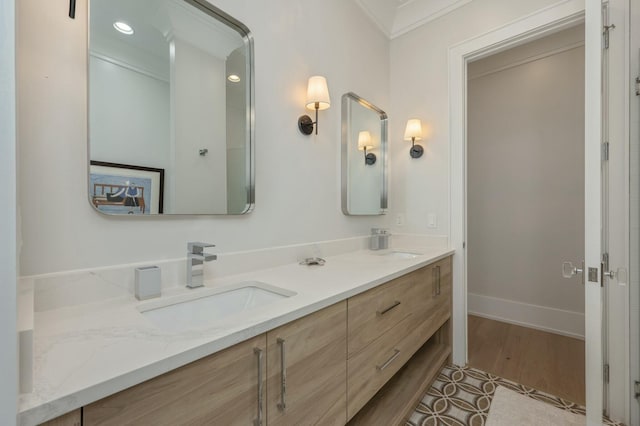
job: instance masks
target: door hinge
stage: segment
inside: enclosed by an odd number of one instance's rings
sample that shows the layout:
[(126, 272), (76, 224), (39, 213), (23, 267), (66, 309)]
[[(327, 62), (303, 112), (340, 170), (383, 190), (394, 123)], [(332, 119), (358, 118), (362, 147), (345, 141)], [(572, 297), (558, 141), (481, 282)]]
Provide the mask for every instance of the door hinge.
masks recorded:
[(640, 399), (640, 381), (635, 381), (634, 384), (634, 395), (636, 399)]
[(635, 92), (636, 96), (640, 96), (640, 77), (636, 77), (635, 82)]
[(462, 247), (464, 250), (466, 247), (466, 242), (463, 242)]
[(604, 142), (602, 145), (602, 161), (608, 161), (609, 159), (609, 146), (610, 146), (609, 142)]
[(610, 30), (612, 30), (616, 28), (617, 27), (613, 24), (609, 25), (604, 26), (603, 32), (604, 44), (604, 49), (608, 49), (609, 48)]
[(604, 367), (603, 371), (603, 375), (604, 383), (609, 383), (610, 379), (610, 368), (609, 364), (605, 364)]

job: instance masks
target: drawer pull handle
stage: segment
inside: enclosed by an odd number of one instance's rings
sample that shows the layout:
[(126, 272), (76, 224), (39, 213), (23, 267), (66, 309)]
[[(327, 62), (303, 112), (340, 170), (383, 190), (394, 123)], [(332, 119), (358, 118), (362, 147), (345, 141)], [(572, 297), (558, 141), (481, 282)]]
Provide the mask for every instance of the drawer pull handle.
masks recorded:
[(438, 283), (437, 272), (437, 268), (434, 267), (432, 270), (432, 297), (436, 297), (438, 293)]
[(377, 316), (382, 316), (395, 308), (401, 304), (401, 302), (399, 301), (395, 301), (392, 305), (381, 311), (378, 311), (376, 312)]
[(396, 349), (394, 351), (394, 355), (393, 355), (383, 364), (379, 366), (376, 366), (377, 370), (382, 371), (388, 367), (400, 354), (400, 350)]
[(279, 338), (276, 340), (280, 347), (281, 353), (281, 402), (276, 405), (280, 411), (284, 411), (286, 408), (286, 373), (285, 350), (285, 339)]
[(254, 421), (254, 426), (262, 426), (263, 422), (263, 359), (263, 350), (258, 348), (254, 348), (254, 352), (257, 356), (258, 368), (258, 408), (257, 417)]
[(432, 273), (432, 296), (435, 297), (439, 296), (441, 293), (441, 270), (439, 265), (433, 268)]

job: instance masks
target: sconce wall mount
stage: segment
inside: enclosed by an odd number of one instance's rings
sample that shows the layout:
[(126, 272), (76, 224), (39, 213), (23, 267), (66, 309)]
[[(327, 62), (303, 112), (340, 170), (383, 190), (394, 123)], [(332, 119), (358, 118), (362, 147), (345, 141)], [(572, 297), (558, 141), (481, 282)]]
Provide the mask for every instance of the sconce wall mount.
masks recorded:
[(311, 135), (314, 130), (314, 125), (316, 128), (316, 135), (317, 133), (317, 126), (316, 126), (318, 118), (318, 110), (316, 110), (316, 121), (314, 122), (309, 115), (303, 115), (299, 117), (298, 122), (298, 127), (301, 133), (307, 135)]
[(376, 155), (372, 153), (366, 153), (366, 150), (365, 152), (365, 164), (368, 165), (372, 165), (376, 163), (377, 159)]

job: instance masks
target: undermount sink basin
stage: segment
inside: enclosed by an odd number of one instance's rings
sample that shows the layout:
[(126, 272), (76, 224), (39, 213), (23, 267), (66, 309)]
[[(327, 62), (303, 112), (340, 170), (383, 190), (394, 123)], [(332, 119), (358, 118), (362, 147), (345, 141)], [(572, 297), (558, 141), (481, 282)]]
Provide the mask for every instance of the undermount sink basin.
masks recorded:
[(394, 258), (399, 259), (413, 259), (422, 255), (422, 253), (413, 252), (407, 251), (396, 250), (392, 250), (385, 253), (381, 254), (382, 256)]
[(256, 281), (237, 283), (223, 288), (212, 289), (206, 288), (193, 290), (194, 294), (187, 294), (175, 297), (170, 300), (157, 300), (138, 307), (140, 313), (157, 326), (165, 330), (178, 331), (210, 325), (218, 321), (222, 321), (295, 295), (297, 293)]

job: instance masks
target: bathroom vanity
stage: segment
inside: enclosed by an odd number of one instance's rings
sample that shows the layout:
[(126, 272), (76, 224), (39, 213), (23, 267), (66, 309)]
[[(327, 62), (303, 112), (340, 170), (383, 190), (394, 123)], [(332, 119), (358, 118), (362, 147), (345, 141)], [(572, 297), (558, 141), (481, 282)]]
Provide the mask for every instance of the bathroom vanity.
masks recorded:
[[(392, 251), (382, 255), (367, 251), (328, 258), (327, 267), (311, 268), (291, 265), (298, 270), (298, 281), (312, 275), (323, 275), (327, 278), (349, 264), (352, 269), (375, 262), (381, 270), (397, 270), (389, 276), (342, 292), (342, 296), (323, 298), (326, 306), (304, 315), (284, 315), (279, 326), (271, 327), (274, 318), (263, 319), (267, 329), (260, 332), (261, 327), (251, 327), (255, 334), (240, 342), (138, 384), (86, 404), (63, 417), (44, 423), (48, 425), (77, 425), (81, 417), (83, 426), (97, 425), (256, 424), (374, 424), (399, 424), (422, 396), (451, 353), (451, 251), (440, 250), (428, 256), (418, 256), (414, 259), (396, 259)], [(290, 267), (276, 268), (266, 275), (284, 275)], [(290, 298), (290, 302), (303, 295), (302, 287), (298, 287), (298, 296)]]

